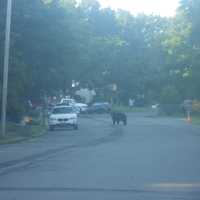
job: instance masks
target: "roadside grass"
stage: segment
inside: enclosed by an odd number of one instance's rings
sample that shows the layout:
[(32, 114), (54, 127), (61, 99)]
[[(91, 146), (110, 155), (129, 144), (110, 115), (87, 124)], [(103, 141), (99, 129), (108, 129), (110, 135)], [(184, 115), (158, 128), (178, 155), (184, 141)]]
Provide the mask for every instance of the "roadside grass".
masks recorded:
[(193, 116), (192, 119), (192, 123), (196, 125), (200, 125), (200, 116)]
[(2, 137), (1, 135), (0, 138), (0, 144), (10, 144), (24, 141), (29, 139), (38, 137), (43, 135), (46, 133), (46, 129), (47, 129), (45, 125), (29, 125), (23, 126), (9, 122), (6, 126), (6, 136)]
[[(181, 118), (185, 120), (186, 121), (187, 121), (187, 117), (182, 113), (180, 112), (176, 112), (178, 113), (174, 113), (171, 115), (162, 114), (159, 116), (164, 116), (174, 118)], [(199, 114), (194, 113), (196, 114), (192, 114), (191, 119), (191, 123), (195, 125), (200, 125), (200, 114), (198, 113)]]
[(162, 116), (174, 118), (185, 118), (184, 114), (180, 112), (178, 112), (174, 113), (169, 115), (170, 114), (161, 113), (160, 116)]
[(111, 109), (116, 111), (129, 113), (134, 112), (142, 112), (149, 111), (150, 108), (148, 107), (131, 107), (133, 108), (126, 106), (116, 106), (116, 105), (112, 107), (113, 108)]

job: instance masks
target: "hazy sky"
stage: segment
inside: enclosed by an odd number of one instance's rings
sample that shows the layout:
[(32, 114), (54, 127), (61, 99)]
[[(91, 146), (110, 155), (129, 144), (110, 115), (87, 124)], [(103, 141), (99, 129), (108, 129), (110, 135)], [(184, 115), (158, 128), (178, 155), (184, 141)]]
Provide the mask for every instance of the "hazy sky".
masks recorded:
[(97, 0), (101, 3), (102, 7), (110, 7), (113, 9), (118, 9), (118, 8), (129, 11), (134, 14), (142, 13), (149, 14), (157, 14), (163, 16), (172, 16), (174, 15), (179, 4), (179, 0)]

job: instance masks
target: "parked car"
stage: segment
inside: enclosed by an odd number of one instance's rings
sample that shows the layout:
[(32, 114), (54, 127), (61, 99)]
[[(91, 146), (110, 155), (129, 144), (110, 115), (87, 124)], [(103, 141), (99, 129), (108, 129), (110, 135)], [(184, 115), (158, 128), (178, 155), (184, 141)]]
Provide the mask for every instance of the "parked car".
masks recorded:
[(61, 105), (63, 106), (55, 106), (52, 111), (49, 117), (48, 124), (49, 124), (49, 128), (51, 131), (55, 129), (56, 128), (72, 127), (73, 128), (76, 130), (78, 129), (78, 119), (77, 114), (72, 106), (67, 106)]
[(78, 116), (80, 113), (80, 108), (75, 105), (72, 106), (74, 111)]
[(78, 108), (80, 113), (87, 113), (88, 107), (88, 105), (83, 103), (75, 103), (75, 105), (74, 106)]
[(100, 102), (92, 104), (92, 106), (88, 108), (88, 113), (92, 114), (93, 113), (101, 114), (102, 113), (109, 113), (111, 109), (111, 105), (107, 102)]
[(152, 105), (151, 106), (152, 109), (157, 109), (159, 106), (159, 104), (157, 103)]
[(64, 98), (62, 100), (61, 98), (60, 104), (65, 104), (69, 106), (75, 105), (75, 100), (74, 99)]

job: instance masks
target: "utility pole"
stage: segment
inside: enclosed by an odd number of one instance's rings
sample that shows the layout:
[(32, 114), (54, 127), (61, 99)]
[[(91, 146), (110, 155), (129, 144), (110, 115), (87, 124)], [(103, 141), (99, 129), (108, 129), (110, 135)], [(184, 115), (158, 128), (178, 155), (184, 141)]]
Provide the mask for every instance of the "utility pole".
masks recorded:
[(5, 37), (5, 41), (4, 58), (4, 63), (3, 80), (2, 97), (2, 113), (1, 117), (2, 123), (2, 136), (5, 136), (6, 134), (6, 115), (7, 105), (7, 101), (8, 77), (9, 58), (10, 46), (10, 33), (11, 25), (12, 7), (12, 0), (7, 0), (7, 7), (6, 20)]

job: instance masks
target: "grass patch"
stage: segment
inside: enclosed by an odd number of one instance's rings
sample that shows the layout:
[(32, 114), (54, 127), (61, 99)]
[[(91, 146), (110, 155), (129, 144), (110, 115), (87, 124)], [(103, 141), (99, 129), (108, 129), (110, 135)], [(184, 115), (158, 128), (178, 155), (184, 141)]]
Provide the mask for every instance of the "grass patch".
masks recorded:
[(196, 125), (200, 125), (200, 116), (193, 116), (192, 119), (192, 123)]
[(162, 113), (162, 112), (158, 115), (161, 116), (175, 118), (186, 118), (186, 117), (183, 113), (179, 112), (174, 113), (169, 115), (170, 114)]
[(6, 136), (4, 137), (0, 137), (0, 145), (3, 144), (12, 144), (24, 141), (27, 139), (24, 137), (22, 137), (18, 136), (20, 137), (14, 136)]
[(124, 112), (128, 113), (135, 112), (144, 112), (149, 111), (149, 107), (133, 107), (131, 108), (127, 106), (114, 106), (113, 105), (112, 110), (120, 112)]
[(19, 142), (24, 141), (28, 139), (35, 138), (44, 135), (46, 132), (46, 127), (42, 125), (31, 125), (23, 126), (16, 124), (12, 123), (8, 123), (6, 129), (6, 136), (4, 137), (1, 136), (0, 139), (0, 144), (10, 144)]

